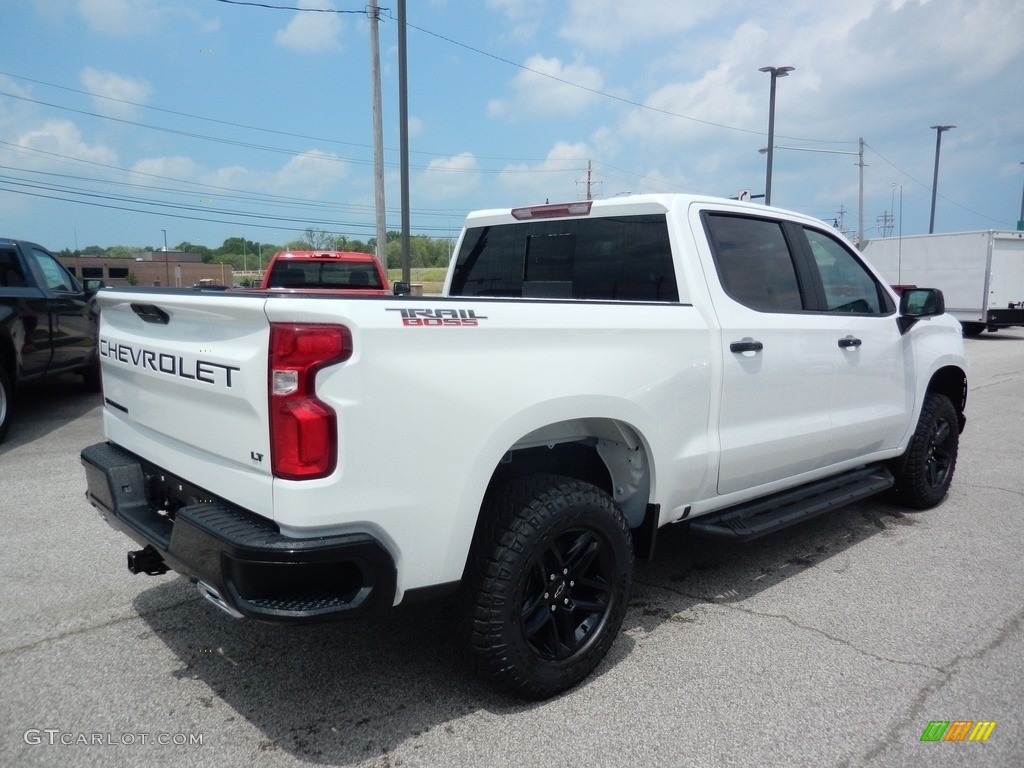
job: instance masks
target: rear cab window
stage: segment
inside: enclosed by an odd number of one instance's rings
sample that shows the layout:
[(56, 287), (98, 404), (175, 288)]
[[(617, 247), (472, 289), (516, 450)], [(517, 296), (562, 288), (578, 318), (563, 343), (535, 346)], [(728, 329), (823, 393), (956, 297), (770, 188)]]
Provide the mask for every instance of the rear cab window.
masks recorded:
[(276, 261), (269, 282), (269, 287), (298, 288), (338, 288), (361, 289), (384, 289), (379, 274), (372, 264), (367, 263), (320, 260), (295, 259)]
[(534, 221), (468, 228), (463, 238), (453, 271), (449, 295), (652, 302), (679, 302), (679, 296), (665, 214), (642, 215)]

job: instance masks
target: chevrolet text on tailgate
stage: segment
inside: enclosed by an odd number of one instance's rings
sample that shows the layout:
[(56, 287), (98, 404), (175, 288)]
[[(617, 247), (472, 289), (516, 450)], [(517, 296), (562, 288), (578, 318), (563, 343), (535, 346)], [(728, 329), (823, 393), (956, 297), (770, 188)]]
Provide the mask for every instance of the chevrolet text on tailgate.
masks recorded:
[(107, 522), (143, 546), (127, 555), (130, 572), (160, 574), (171, 568), (195, 582), (204, 596), (234, 617), (290, 623), (340, 618), (420, 599), (457, 595), (464, 641), (484, 676), (515, 695), (543, 699), (580, 682), (600, 663), (619, 631), (629, 598), (634, 557), (651, 558), (659, 527), (681, 523), (692, 535), (748, 540), (882, 492), (904, 505), (925, 510), (943, 501), (953, 477), (967, 394), (967, 366), (958, 322), (945, 314), (941, 291), (916, 287), (897, 297), (845, 239), (820, 221), (782, 210), (712, 198), (653, 195), (472, 213), (467, 219), (441, 297), (355, 296), (294, 293), (121, 290), (103, 291), (100, 335), (106, 441), (83, 450), (89, 500)]

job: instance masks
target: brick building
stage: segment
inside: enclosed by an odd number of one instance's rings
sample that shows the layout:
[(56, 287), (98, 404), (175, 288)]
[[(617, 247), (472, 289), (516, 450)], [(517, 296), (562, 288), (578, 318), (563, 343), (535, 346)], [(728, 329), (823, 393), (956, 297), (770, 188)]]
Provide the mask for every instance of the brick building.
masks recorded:
[(80, 279), (101, 278), (108, 286), (121, 286), (125, 285), (187, 287), (199, 284), (226, 285), (233, 285), (233, 270), (229, 263), (203, 263), (201, 254), (175, 251), (137, 252), (132, 259), (85, 256), (60, 258), (61, 263)]

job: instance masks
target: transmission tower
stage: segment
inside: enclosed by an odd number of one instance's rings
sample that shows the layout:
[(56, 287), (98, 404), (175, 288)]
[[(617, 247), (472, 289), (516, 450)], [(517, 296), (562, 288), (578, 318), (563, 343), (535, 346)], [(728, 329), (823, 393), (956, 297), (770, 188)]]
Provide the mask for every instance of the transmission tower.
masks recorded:
[(894, 226), (895, 216), (884, 210), (883, 214), (879, 215), (876, 219), (879, 231), (882, 237), (889, 237), (892, 233)]
[(585, 185), (585, 200), (590, 200), (594, 199), (593, 194), (593, 188), (604, 183), (601, 181), (594, 181), (592, 177), (592, 161), (588, 161), (586, 180), (577, 180), (576, 183)]

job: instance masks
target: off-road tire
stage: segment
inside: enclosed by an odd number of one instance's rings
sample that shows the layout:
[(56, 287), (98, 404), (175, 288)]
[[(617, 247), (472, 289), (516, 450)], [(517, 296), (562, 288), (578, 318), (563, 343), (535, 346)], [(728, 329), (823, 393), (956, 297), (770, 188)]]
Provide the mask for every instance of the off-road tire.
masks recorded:
[(908, 447), (907, 453), (894, 473), (896, 481), (893, 491), (894, 498), (903, 505), (918, 509), (927, 509), (935, 506), (945, 497), (953, 477), (958, 453), (959, 433), (959, 422), (957, 412), (948, 398), (940, 394), (930, 393), (926, 396), (915, 432)]
[(591, 673), (607, 653), (619, 631), (627, 605), (632, 579), (633, 553), (628, 523), (607, 493), (588, 483), (555, 475), (534, 475), (515, 479), (491, 492), (484, 502), (468, 575), (469, 649), (479, 671), (500, 689), (528, 699), (546, 699), (579, 683)]

